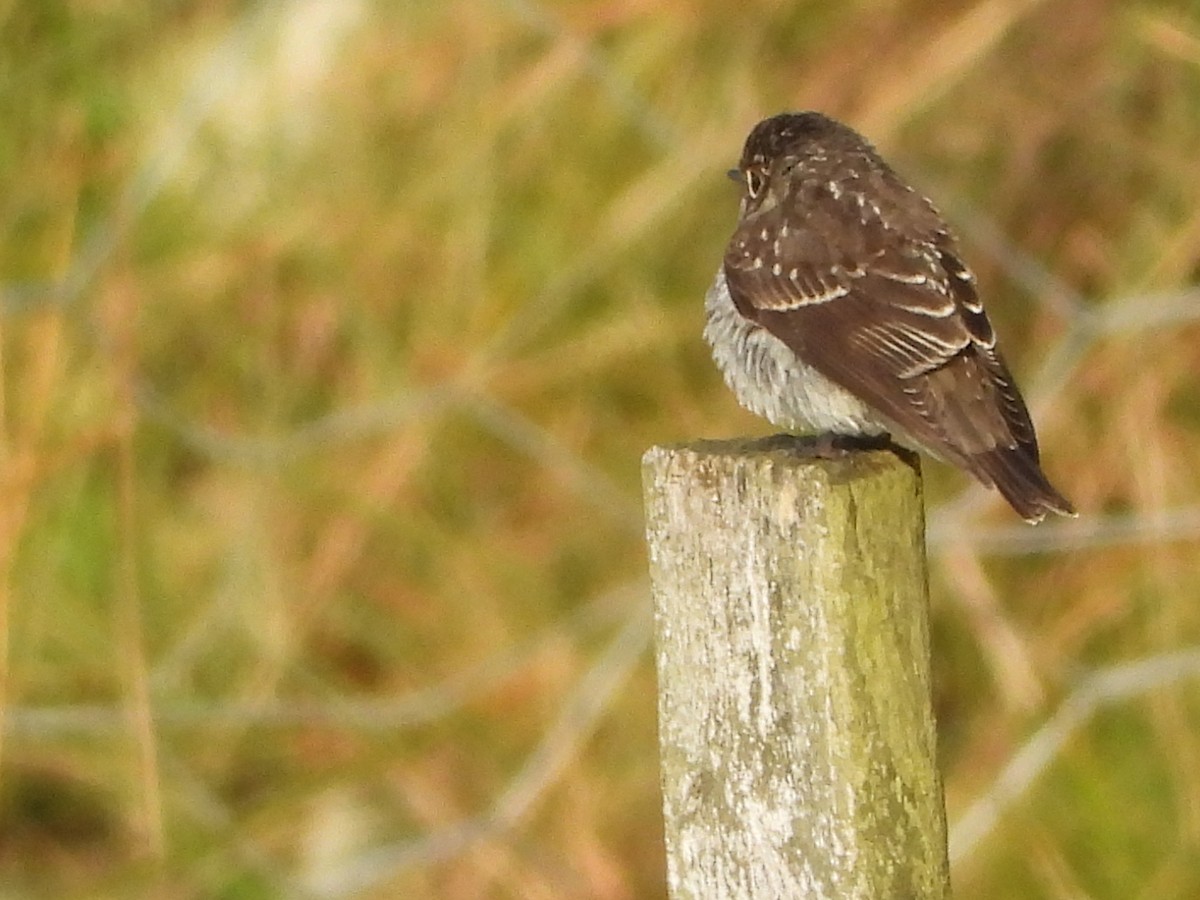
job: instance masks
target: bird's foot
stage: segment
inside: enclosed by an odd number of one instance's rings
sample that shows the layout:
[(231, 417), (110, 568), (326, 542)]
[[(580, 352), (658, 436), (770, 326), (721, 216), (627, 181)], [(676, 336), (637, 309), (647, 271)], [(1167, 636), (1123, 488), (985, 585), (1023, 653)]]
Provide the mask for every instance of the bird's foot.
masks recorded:
[(761, 448), (769, 451), (778, 450), (785, 451), (804, 457), (823, 459), (841, 459), (855, 453), (886, 449), (896, 449), (888, 434), (872, 435), (846, 435), (826, 432), (814, 435), (797, 435), (782, 433), (770, 436), (757, 442)]

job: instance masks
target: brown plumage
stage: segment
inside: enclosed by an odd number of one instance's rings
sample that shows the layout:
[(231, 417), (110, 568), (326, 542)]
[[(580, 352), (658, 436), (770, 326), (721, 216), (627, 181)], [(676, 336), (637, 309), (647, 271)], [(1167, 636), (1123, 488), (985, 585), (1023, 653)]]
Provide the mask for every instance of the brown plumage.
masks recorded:
[(744, 189), (740, 218), (707, 303), (709, 316), (706, 332), (721, 368), (743, 404), (785, 427), (850, 434), (892, 434), (970, 472), (985, 485), (994, 485), (1023, 518), (1039, 522), (1047, 512), (1074, 515), (1071, 504), (1051, 486), (1040, 467), (1037, 439), (1027, 408), (997, 347), (995, 335), (952, 235), (934, 206), (905, 183), (855, 131), (819, 113), (779, 115), (758, 124), (749, 135), (738, 170)]

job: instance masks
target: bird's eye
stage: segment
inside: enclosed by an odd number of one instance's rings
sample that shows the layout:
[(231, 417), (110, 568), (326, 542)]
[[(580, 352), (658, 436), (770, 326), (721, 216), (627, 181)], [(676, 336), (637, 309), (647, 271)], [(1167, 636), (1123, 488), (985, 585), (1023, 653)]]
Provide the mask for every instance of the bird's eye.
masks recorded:
[(765, 181), (763, 173), (756, 169), (748, 169), (745, 173), (748, 194), (751, 199), (757, 198), (763, 189)]

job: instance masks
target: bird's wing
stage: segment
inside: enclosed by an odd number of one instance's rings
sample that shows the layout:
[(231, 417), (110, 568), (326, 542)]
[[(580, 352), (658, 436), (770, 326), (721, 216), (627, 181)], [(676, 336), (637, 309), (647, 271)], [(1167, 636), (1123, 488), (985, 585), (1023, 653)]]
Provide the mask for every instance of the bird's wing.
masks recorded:
[(1014, 450), (1037, 467), (1037, 445), (1031, 420), (1010, 373), (996, 350), (994, 333), (976, 294), (971, 275), (954, 253), (953, 243), (932, 208), (922, 207), (913, 214), (910, 196), (906, 213), (879, 207), (892, 199), (884, 192), (875, 203), (855, 191), (820, 182), (787, 208), (803, 209), (802, 221), (777, 205), (741, 222), (726, 254), (725, 271), (730, 293), (739, 311), (785, 343), (802, 360), (876, 409), (909, 437), (939, 456), (968, 468), (988, 484), (995, 480), (980, 469), (979, 456), (995, 450)]

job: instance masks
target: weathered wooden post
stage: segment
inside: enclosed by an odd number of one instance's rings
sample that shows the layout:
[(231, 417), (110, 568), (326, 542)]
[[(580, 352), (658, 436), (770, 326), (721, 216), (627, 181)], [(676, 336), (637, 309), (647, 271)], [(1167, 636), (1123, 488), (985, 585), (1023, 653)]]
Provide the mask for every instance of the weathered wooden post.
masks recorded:
[(669, 886), (671, 900), (949, 898), (944, 801), (936, 756), (929, 676), (928, 601), (920, 476), (915, 464), (885, 450), (853, 453), (839, 459), (808, 459), (775, 438), (757, 442), (709, 442), (648, 450), (643, 462), (648, 538), (655, 605), (660, 729)]

